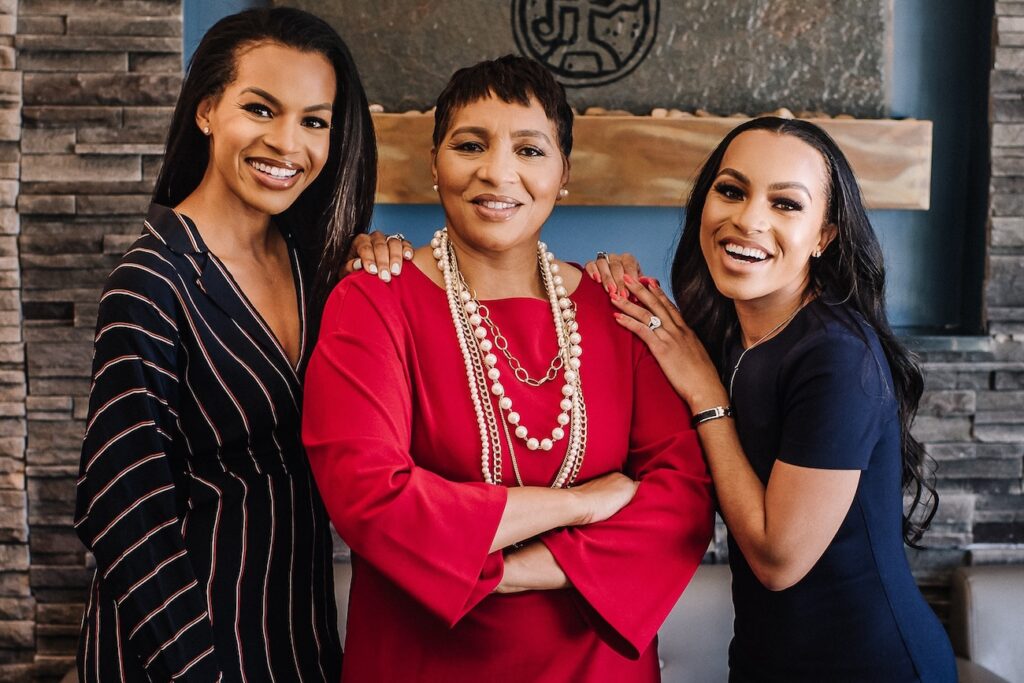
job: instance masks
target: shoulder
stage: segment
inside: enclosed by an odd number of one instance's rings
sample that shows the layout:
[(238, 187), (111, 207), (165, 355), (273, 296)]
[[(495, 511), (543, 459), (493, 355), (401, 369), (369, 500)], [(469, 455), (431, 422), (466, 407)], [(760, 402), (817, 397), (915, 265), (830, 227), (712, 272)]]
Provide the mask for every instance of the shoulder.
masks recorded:
[(791, 383), (814, 379), (827, 381), (837, 387), (852, 390), (859, 387), (867, 396), (881, 398), (891, 394), (888, 365), (875, 332), (856, 312), (846, 306), (816, 301), (808, 306), (801, 337), (786, 355), (782, 365), (784, 375), (788, 375)]
[(142, 322), (155, 312), (164, 322), (176, 318), (183, 297), (182, 292), (188, 281), (181, 269), (188, 264), (178, 263), (183, 257), (170, 251), (155, 235), (147, 230), (128, 249), (107, 277), (99, 303), (99, 320), (123, 319)]
[(105, 289), (121, 288), (136, 291), (161, 292), (180, 281), (178, 265), (174, 262), (182, 257), (175, 254), (152, 233), (144, 231), (125, 253), (107, 278)]
[[(344, 327), (361, 327), (366, 324), (371, 324), (375, 321), (389, 325), (404, 317), (403, 308), (403, 300), (408, 292), (410, 286), (407, 279), (416, 276), (410, 272), (394, 278), (387, 284), (379, 278), (364, 271), (360, 271), (343, 277), (330, 294), (324, 308), (321, 329), (324, 334)], [(412, 267), (407, 264), (407, 269)]]

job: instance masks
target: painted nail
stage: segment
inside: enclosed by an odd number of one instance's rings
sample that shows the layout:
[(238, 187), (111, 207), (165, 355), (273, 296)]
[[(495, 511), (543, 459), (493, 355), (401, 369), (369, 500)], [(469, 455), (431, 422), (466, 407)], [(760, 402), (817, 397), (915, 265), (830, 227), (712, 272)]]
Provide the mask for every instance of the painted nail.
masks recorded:
[(362, 269), (362, 263), (361, 259), (357, 258), (356, 260), (355, 258), (353, 265), (353, 269), (354, 271), (358, 271)]
[(397, 263), (392, 263), (390, 269), (392, 274), (397, 275), (401, 274), (401, 263), (399, 262)]
[(367, 273), (368, 272), (375, 275), (378, 273), (378, 269), (375, 263), (371, 263), (366, 266)]
[(634, 284), (637, 282), (628, 274), (624, 273), (623, 276), (623, 281), (628, 284)]
[(616, 285), (615, 287), (614, 283), (610, 283), (607, 287), (607, 292), (608, 290), (609, 295), (614, 296), (617, 290)]
[(407, 260), (412, 260), (414, 255), (412, 250), (405, 250), (404, 253), (404, 258)]
[(640, 278), (640, 282), (645, 286), (652, 289), (658, 289), (658, 281), (654, 278), (645, 276)]
[(380, 279), (386, 283), (390, 282), (392, 278), (391, 272), (388, 270), (382, 270), (379, 275)]

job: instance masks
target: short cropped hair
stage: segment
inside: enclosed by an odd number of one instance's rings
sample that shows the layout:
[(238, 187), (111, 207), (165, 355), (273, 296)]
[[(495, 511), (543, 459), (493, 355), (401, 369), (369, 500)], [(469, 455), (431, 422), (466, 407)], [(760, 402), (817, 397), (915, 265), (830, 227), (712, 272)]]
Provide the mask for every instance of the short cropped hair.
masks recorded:
[(540, 104), (549, 120), (554, 123), (558, 139), (558, 145), (563, 155), (568, 158), (572, 149), (573, 137), (573, 112), (566, 99), (565, 89), (541, 63), (528, 58), (512, 55), (507, 55), (497, 59), (485, 61), (457, 70), (437, 99), (435, 113), (435, 121), (432, 139), (435, 149), (439, 146), (450, 125), (455, 111), (471, 103), (493, 96), (505, 102), (529, 106), (531, 97)]

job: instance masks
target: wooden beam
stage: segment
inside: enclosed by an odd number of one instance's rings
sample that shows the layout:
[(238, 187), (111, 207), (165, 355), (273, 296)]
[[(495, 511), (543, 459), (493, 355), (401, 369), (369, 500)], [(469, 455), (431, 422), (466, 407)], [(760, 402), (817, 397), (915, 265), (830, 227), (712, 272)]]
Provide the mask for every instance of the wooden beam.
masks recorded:
[[(722, 137), (744, 119), (713, 117), (655, 118), (644, 116), (576, 116), (570, 194), (565, 204), (600, 206), (680, 206), (685, 202), (698, 168)], [(929, 208), (932, 128), (931, 121), (901, 120), (810, 119), (832, 135), (849, 159), (858, 177), (868, 208), (925, 210)], [(430, 171), (430, 152), (433, 115), (417, 113), (397, 114), (375, 113), (373, 117), (377, 133), (380, 161), (378, 203), (436, 203)]]

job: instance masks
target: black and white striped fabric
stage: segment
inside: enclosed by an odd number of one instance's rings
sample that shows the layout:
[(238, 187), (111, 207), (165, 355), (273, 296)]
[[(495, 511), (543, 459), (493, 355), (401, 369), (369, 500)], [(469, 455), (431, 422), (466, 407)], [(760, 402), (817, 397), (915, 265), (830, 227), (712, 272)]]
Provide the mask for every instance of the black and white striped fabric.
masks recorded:
[(302, 346), (297, 369), (219, 260), (209, 252), (192, 222), (171, 209), (153, 204), (142, 235), (110, 275), (99, 308), (90, 405), (78, 485), (75, 529), (98, 561), (78, 649), (79, 672), (82, 682), (144, 681), (337, 682), (340, 678), (341, 648), (337, 632), (329, 523), (311, 477), (300, 439), (301, 377), (312, 341), (306, 339), (305, 293), (297, 249), (288, 236), (302, 320)]

